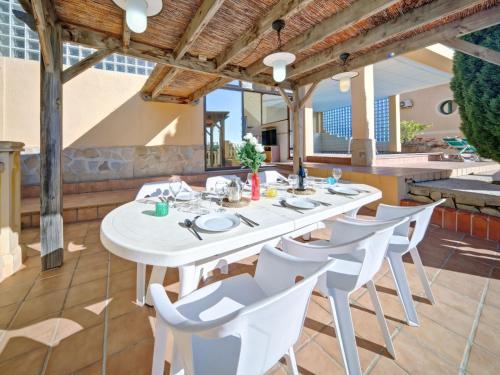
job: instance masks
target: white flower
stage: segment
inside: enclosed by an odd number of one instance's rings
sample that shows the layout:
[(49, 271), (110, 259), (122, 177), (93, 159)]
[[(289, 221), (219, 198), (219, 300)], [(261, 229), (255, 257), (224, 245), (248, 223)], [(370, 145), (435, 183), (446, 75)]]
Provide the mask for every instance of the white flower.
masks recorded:
[(253, 134), (252, 133), (248, 133), (242, 138), (245, 140), (249, 141), (253, 138)]
[(255, 147), (255, 149), (258, 153), (262, 153), (264, 152), (264, 148), (261, 144), (257, 144)]
[(239, 143), (239, 147), (242, 148), (246, 146), (247, 142), (245, 141), (243, 141)]
[(257, 139), (254, 137), (252, 137), (249, 141), (250, 144), (254, 146), (256, 146), (258, 143)]

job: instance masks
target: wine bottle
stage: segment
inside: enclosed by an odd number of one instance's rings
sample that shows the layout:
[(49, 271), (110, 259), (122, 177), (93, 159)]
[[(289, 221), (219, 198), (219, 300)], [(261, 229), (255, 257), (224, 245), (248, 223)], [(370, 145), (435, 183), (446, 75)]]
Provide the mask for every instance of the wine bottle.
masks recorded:
[(299, 159), (298, 181), (298, 189), (296, 190), (305, 190), (304, 184), (304, 180), (306, 177), (305, 170), (302, 163), (302, 159), (300, 158)]

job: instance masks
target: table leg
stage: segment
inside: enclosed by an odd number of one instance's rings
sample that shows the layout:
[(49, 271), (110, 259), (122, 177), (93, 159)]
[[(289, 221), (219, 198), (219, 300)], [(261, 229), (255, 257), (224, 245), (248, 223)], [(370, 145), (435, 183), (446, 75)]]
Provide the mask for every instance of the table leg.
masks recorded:
[(145, 303), (150, 306), (154, 305), (153, 304), (149, 287), (151, 284), (156, 283), (163, 284), (167, 269), (167, 267), (157, 266), (153, 266), (152, 272), (149, 281), (146, 293)]
[(141, 306), (143, 306), (145, 302), (145, 283), (146, 269), (146, 265), (142, 263), (137, 263), (136, 287), (136, 303)]
[(179, 290), (179, 299), (187, 295), (193, 291), (197, 289), (200, 280), (201, 274), (201, 269), (193, 264), (184, 265), (179, 267), (179, 279), (180, 283)]

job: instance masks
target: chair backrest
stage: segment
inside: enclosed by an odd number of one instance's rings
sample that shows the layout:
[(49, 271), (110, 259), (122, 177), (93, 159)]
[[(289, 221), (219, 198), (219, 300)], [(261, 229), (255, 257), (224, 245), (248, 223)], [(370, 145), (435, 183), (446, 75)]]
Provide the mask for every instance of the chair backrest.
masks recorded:
[[(283, 247), (284, 251), (293, 255), (306, 259), (318, 261), (326, 259), (337, 254), (348, 254), (362, 264), (358, 274), (354, 275), (350, 283), (351, 290), (355, 290), (373, 278), (380, 268), (387, 250), (388, 243), (395, 227), (408, 219), (404, 219), (389, 221), (364, 221), (358, 224), (355, 219), (351, 219), (345, 220), (340, 218), (335, 221), (332, 226), (332, 235), (328, 245), (322, 245), (306, 244), (297, 242), (288, 238), (283, 238)], [(324, 295), (328, 294), (328, 275), (319, 277), (318, 288)]]
[(234, 179), (238, 177), (239, 176), (233, 175), (224, 175), (220, 176), (216, 176), (207, 178), (206, 183), (206, 189), (207, 191), (211, 191), (215, 189), (215, 187), (216, 183), (221, 181), (224, 182), (228, 183), (230, 182)]
[[(265, 246), (260, 254), (254, 279), (267, 296), (261, 300), (234, 312), (219, 320), (208, 322), (198, 322), (190, 321), (181, 315), (170, 302), (162, 286), (158, 284), (150, 286), (158, 318), (163, 319), (170, 328), (183, 361), (184, 368), (188, 374), (204, 374), (213, 372), (213, 361), (223, 364), (216, 370), (218, 375), (230, 374), (245, 375), (262, 374), (276, 364), (298, 340), (305, 317), (309, 298), (319, 276), (332, 266), (332, 262), (309, 262), (283, 253), (269, 246)], [(295, 282), (297, 276), (304, 276), (303, 280)], [(197, 351), (192, 349), (195, 344)]]
[(261, 184), (275, 183), (279, 181), (279, 180), (284, 181), (286, 181), (286, 177), (285, 177), (277, 171), (273, 170), (268, 170), (270, 171), (263, 171), (259, 172), (259, 176)]
[[(141, 188), (137, 194), (135, 199), (141, 199), (147, 196), (153, 197), (160, 196), (170, 196), (170, 181), (162, 181), (160, 182), (153, 182), (144, 184)], [(182, 180), (182, 191), (192, 191), (191, 187), (187, 183)]]
[(431, 219), (435, 207), (445, 202), (445, 198), (438, 201), (424, 205), (414, 206), (401, 206), (379, 205), (377, 209), (376, 218), (380, 220), (392, 220), (407, 217), (409, 221), (395, 229), (395, 234), (408, 236), (408, 228), (409, 224), (414, 223), (414, 229), (410, 239), (409, 250), (417, 246), (421, 242), (424, 237)]

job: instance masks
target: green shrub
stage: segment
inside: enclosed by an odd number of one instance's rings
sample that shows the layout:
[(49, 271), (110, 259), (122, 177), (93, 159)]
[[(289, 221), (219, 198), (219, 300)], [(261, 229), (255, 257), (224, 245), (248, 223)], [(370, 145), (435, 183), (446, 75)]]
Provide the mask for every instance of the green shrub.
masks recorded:
[(417, 135), (430, 126), (431, 125), (424, 124), (411, 120), (405, 120), (400, 122), (401, 129), (400, 140), (401, 138), (401, 143), (405, 144), (410, 142), (415, 139)]
[[(461, 119), (461, 129), (470, 144), (474, 145), (481, 156), (500, 162), (500, 67), (496, 65), (475, 57), (458, 52), (454, 55), (453, 68), (454, 76), (451, 82), (451, 88), (454, 94), (454, 99), (458, 105)], [(462, 38), (466, 41), (498, 51), (500, 51), (500, 26), (498, 25), (468, 35)]]

